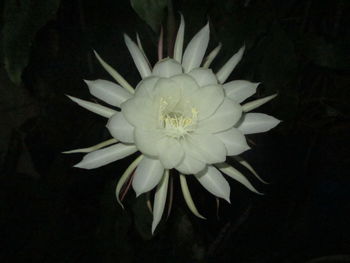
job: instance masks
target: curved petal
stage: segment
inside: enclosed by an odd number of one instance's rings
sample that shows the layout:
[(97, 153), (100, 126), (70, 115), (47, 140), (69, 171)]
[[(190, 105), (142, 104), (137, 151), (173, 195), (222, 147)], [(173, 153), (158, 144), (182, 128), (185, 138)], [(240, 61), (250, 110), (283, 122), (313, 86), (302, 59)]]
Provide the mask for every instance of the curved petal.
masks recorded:
[(249, 97), (256, 93), (257, 86), (261, 83), (255, 83), (244, 80), (237, 80), (226, 83), (223, 86), (226, 96), (235, 101), (239, 103), (240, 103)]
[(229, 156), (236, 155), (238, 155), (247, 150), (251, 148), (247, 144), (245, 136), (239, 130), (235, 128), (232, 128), (228, 130), (223, 132), (217, 133), (214, 135), (217, 137), (223, 142), (226, 148), (228, 157)]
[(240, 61), (244, 53), (245, 47), (245, 45), (238, 50), (238, 52), (233, 55), (216, 74), (218, 79), (220, 83), (224, 83), (232, 72), (236, 66)]
[(131, 93), (133, 94), (134, 93), (134, 89), (133, 88), (119, 73), (102, 59), (96, 51), (94, 51), (94, 53), (99, 62), (102, 66), (120, 85)]
[(153, 235), (154, 231), (159, 223), (163, 214), (166, 200), (167, 196), (168, 185), (169, 177), (169, 171), (167, 170), (166, 169), (163, 177), (161, 181), (158, 185), (155, 195), (154, 200), (153, 218), (152, 225), (152, 233)]
[(187, 184), (186, 176), (182, 174), (180, 174), (180, 179), (181, 189), (186, 203), (192, 213), (196, 216), (202, 219), (205, 219), (198, 211), (194, 203)]
[(92, 112), (104, 117), (109, 118), (114, 115), (114, 114), (118, 112), (107, 107), (94, 103), (84, 100), (71, 96), (67, 95), (68, 99), (69, 98), (80, 106)]
[(154, 67), (152, 73), (153, 75), (166, 78), (171, 77), (178, 74), (182, 73), (182, 66), (176, 60), (169, 58), (167, 58), (157, 62)]
[(258, 194), (263, 194), (259, 192), (253, 187), (253, 186), (246, 178), (244, 175), (237, 170), (231, 166), (225, 163), (215, 165), (219, 168), (219, 170), (228, 176), (232, 178), (240, 183), (253, 192), (257, 193)]
[(214, 84), (218, 84), (218, 80), (217, 80), (216, 76), (211, 69), (200, 68), (196, 68), (187, 73), (190, 75), (196, 80), (197, 84), (201, 87)]
[(223, 162), (226, 158), (226, 149), (223, 143), (218, 138), (211, 134), (191, 134), (191, 136), (188, 136), (188, 143), (184, 143), (185, 147), (184, 148), (186, 153), (187, 153), (196, 159), (209, 164)]
[(182, 56), (183, 46), (184, 36), (185, 24), (184, 19), (182, 14), (180, 14), (181, 19), (179, 28), (177, 34), (174, 47), (174, 59), (180, 63), (182, 62)]
[(243, 120), (237, 128), (244, 134), (250, 134), (266, 132), (275, 127), (280, 123), (280, 120), (279, 120), (272, 116), (266, 114), (260, 113), (248, 113), (244, 115)]
[(234, 159), (239, 162), (242, 166), (246, 167), (250, 172), (252, 172), (255, 177), (260, 181), (265, 184), (269, 184), (269, 183), (262, 179), (257, 173), (254, 169), (247, 161), (242, 158), (238, 156), (235, 156)]
[(117, 201), (124, 210), (124, 207), (119, 197), (120, 195), (120, 191), (122, 188), (124, 184), (130, 176), (142, 159), (143, 157), (143, 155), (141, 155), (135, 159), (129, 166), (122, 175), (118, 181), (116, 188), (116, 195)]
[(220, 42), (219, 45), (211, 51), (207, 57), (206, 57), (204, 62), (203, 64), (203, 68), (209, 68), (210, 65), (215, 58), (218, 54), (221, 49), (222, 45)]
[(125, 43), (129, 51), (138, 70), (142, 78), (144, 78), (150, 75), (151, 75), (151, 70), (145, 57), (142, 52), (139, 48), (130, 38), (130, 37), (125, 34), (124, 33), (124, 37)]
[(142, 97), (146, 97), (144, 96), (151, 97), (152, 97), (152, 93), (155, 86), (159, 78), (154, 76), (150, 76), (150, 77), (145, 78), (139, 83), (135, 89), (135, 96)]
[(208, 118), (203, 120), (198, 123), (197, 129), (200, 131), (205, 131), (213, 133), (223, 131), (233, 127), (241, 117), (242, 113), (242, 107), (237, 103), (227, 98), (225, 98), (223, 102), (214, 114)]
[(169, 137), (166, 136), (158, 141), (157, 143), (158, 155), (161, 162), (165, 169), (171, 169), (178, 165), (182, 160), (184, 155), (184, 152), (180, 144), (176, 139)]
[(135, 191), (137, 196), (138, 196), (143, 193), (147, 192), (151, 190), (159, 183), (162, 178), (164, 170), (164, 168), (160, 162), (159, 160), (151, 158), (144, 156), (143, 158), (136, 169), (132, 184), (133, 188)]
[(104, 141), (96, 145), (90, 147), (77, 149), (67, 151), (61, 152), (65, 154), (78, 153), (88, 153), (102, 148), (118, 142), (119, 141), (114, 138)]
[(248, 102), (242, 105), (242, 108), (244, 112), (248, 112), (257, 108), (268, 102), (277, 96), (277, 94), (274, 94), (263, 98)]
[(199, 87), (194, 78), (190, 76), (187, 74), (182, 74), (175, 76), (171, 77), (171, 78), (181, 90), (183, 99), (184, 98), (187, 98), (193, 94), (193, 93), (199, 89)]
[(199, 67), (202, 61), (206, 51), (208, 45), (209, 39), (209, 23), (207, 23), (207, 25), (200, 30), (192, 39), (187, 46), (183, 56), (183, 60), (182, 63), (184, 70), (184, 72), (188, 72), (194, 68), (195, 68)]
[(134, 127), (127, 122), (127, 121), (124, 117), (123, 113), (117, 113), (111, 117), (108, 122), (106, 126), (112, 136), (122, 142), (127, 143), (134, 143)]
[(122, 87), (112, 82), (105, 80), (97, 79), (99, 80), (92, 81), (84, 80), (88, 87), (91, 94), (101, 100), (111, 105), (118, 107), (120, 107), (121, 103), (129, 99), (133, 96), (132, 94)]
[(222, 198), (226, 200), (226, 201), (230, 203), (230, 187), (228, 183), (219, 170), (212, 166), (208, 166), (208, 168), (201, 172), (195, 175), (196, 178), (203, 187), (212, 194), (220, 198)]
[(205, 163), (194, 158), (187, 152), (185, 152), (184, 155), (183, 159), (178, 166), (175, 167), (176, 170), (183, 174), (195, 174), (203, 170), (206, 166), (206, 164)]
[(195, 92), (193, 94), (189, 99), (192, 102), (192, 106), (198, 111), (198, 120), (202, 120), (212, 115), (219, 107), (222, 103), (224, 99), (224, 93), (222, 88), (218, 85), (210, 85), (201, 88)]
[(125, 145), (120, 143), (115, 145), (107, 147), (107, 148), (95, 151), (88, 154), (83, 157), (82, 161), (75, 165), (74, 167), (89, 169), (97, 168), (108, 164), (115, 161), (122, 159), (136, 152), (137, 150), (136, 146), (134, 145)]
[(139, 97), (137, 96), (125, 102), (121, 106), (122, 112), (125, 118), (129, 123), (135, 127), (147, 129), (151, 129), (156, 127), (158, 122), (158, 118), (157, 114), (159, 105), (157, 105), (150, 99), (146, 97)]
[(143, 153), (152, 156), (158, 156), (159, 153), (157, 147), (155, 147), (161, 139), (165, 137), (159, 130), (148, 130), (140, 128), (135, 128), (134, 135), (135, 143), (138, 149)]

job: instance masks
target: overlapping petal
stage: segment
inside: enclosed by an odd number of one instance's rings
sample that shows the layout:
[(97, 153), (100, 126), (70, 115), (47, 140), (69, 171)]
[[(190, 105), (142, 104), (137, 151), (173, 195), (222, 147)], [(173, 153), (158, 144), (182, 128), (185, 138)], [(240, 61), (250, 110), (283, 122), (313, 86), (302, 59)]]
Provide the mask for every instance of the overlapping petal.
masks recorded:
[(257, 86), (261, 83), (254, 83), (249, 81), (243, 80), (236, 80), (224, 84), (223, 87), (225, 91), (226, 96), (235, 101), (239, 103), (240, 103), (249, 97), (256, 93)]
[(250, 148), (247, 143), (245, 137), (241, 131), (235, 128), (232, 128), (228, 130), (223, 132), (217, 133), (214, 135), (218, 138), (223, 142), (226, 148), (228, 157), (229, 156), (238, 155), (244, 152), (245, 151), (250, 149)]
[(108, 122), (106, 126), (113, 137), (124, 143), (133, 143), (134, 141), (134, 128), (125, 118), (123, 114), (124, 113), (117, 113), (111, 117)]
[(182, 66), (176, 60), (168, 58), (162, 60), (157, 62), (154, 67), (152, 73), (153, 75), (165, 78), (168, 78), (178, 74), (182, 73)]
[(200, 68), (196, 68), (192, 70), (188, 73), (188, 74), (194, 78), (199, 86), (202, 87), (209, 85), (213, 85), (218, 83), (217, 77), (216, 76), (211, 69)]
[(280, 120), (279, 120), (272, 116), (266, 114), (260, 113), (248, 113), (246, 114), (245, 114), (242, 121), (238, 127), (237, 128), (244, 134), (250, 134), (266, 132), (275, 127), (280, 123)]

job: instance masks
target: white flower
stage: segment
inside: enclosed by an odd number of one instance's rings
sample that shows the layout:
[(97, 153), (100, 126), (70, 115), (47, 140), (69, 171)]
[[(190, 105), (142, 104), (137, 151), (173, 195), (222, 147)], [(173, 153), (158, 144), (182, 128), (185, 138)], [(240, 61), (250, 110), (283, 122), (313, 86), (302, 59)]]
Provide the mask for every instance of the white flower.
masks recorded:
[[(90, 169), (99, 167), (118, 160), (137, 152), (141, 152), (121, 177), (118, 183), (116, 192), (118, 201), (121, 188), (132, 177), (132, 186), (137, 196), (156, 188), (153, 212), (152, 233), (162, 217), (166, 199), (170, 169), (175, 169), (179, 172), (182, 191), (189, 209), (197, 216), (203, 218), (196, 209), (187, 184), (186, 176), (193, 175), (205, 189), (217, 197), (230, 201), (230, 187), (223, 174), (235, 179), (252, 191), (258, 193), (248, 180), (236, 169), (225, 163), (226, 156), (236, 156), (249, 149), (245, 134), (265, 132), (276, 126), (280, 122), (273, 117), (262, 113), (247, 113), (274, 98), (276, 94), (240, 105), (245, 100), (256, 92), (258, 84), (243, 80), (225, 82), (244, 54), (244, 47), (231, 57), (225, 65), (215, 74), (209, 67), (221, 48), (221, 44), (216, 48), (203, 61), (209, 40), (209, 28), (208, 24), (197, 33), (182, 53), (184, 34), (184, 21), (182, 17), (174, 48), (174, 57), (161, 59), (151, 68), (138, 38), (138, 46), (125, 34), (125, 41), (142, 79), (135, 89), (116, 71), (112, 68), (96, 53), (97, 58), (102, 65), (120, 85), (104, 80), (86, 81), (91, 94), (122, 111), (114, 110), (98, 104), (71, 97), (70, 98), (81, 106), (108, 119), (107, 127), (113, 139), (92, 147), (65, 152), (90, 152), (75, 167)], [(245, 160), (237, 159), (241, 164), (247, 168), (261, 180), (251, 166)], [(162, 53), (161, 43), (159, 52)]]

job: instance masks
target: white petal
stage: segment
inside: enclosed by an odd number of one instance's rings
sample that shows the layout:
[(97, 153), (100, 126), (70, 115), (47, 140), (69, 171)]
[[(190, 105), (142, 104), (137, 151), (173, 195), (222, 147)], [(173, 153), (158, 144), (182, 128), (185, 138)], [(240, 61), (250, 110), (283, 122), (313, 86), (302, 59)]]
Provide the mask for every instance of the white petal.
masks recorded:
[(201, 87), (213, 84), (218, 84), (218, 80), (217, 80), (216, 76), (211, 69), (200, 68), (196, 68), (187, 73), (190, 75), (196, 80), (197, 84)]
[(119, 73), (108, 64), (100, 57), (96, 51), (94, 51), (94, 53), (96, 57), (102, 66), (119, 84), (131, 93), (134, 93), (134, 89), (133, 88)]
[(170, 171), (166, 170), (163, 177), (161, 181), (158, 185), (155, 195), (154, 200), (153, 218), (152, 225), (152, 233), (153, 235), (155, 229), (159, 223), (163, 214), (164, 209), (167, 195), (169, 176), (169, 172)]
[(112, 117), (110, 118), (106, 126), (113, 137), (125, 143), (134, 143), (134, 127), (127, 122), (127, 121), (124, 117), (123, 113), (117, 113)]
[(157, 144), (158, 154), (160, 160), (165, 169), (171, 169), (178, 165), (182, 160), (184, 155), (184, 152), (180, 144), (176, 139), (169, 137), (165, 137), (160, 140), (159, 140)]
[(197, 129), (201, 131), (205, 131), (213, 133), (227, 130), (235, 125), (240, 118), (242, 114), (242, 107), (237, 103), (227, 98), (225, 98), (223, 102), (214, 114), (208, 118), (203, 120), (199, 122)]
[(202, 219), (205, 219), (198, 211), (194, 203), (187, 184), (186, 176), (182, 174), (180, 174), (180, 182), (183, 195), (186, 203), (192, 213), (196, 216)]
[(192, 103), (193, 107), (198, 111), (198, 120), (202, 120), (214, 114), (214, 113), (219, 107), (222, 103), (224, 99), (224, 93), (222, 87), (218, 85), (208, 85), (210, 86), (206, 86), (199, 89), (195, 92), (193, 94), (189, 99)]
[(137, 45), (144, 56), (144, 57), (146, 60), (148, 64), (149, 66), (150, 64), (147, 57), (145, 52), (142, 46), (142, 44), (138, 33), (136, 33)]
[(247, 161), (242, 158), (238, 156), (233, 157), (243, 166), (247, 168), (249, 171), (253, 173), (258, 180), (265, 184), (269, 184), (269, 183), (263, 180), (257, 173), (254, 169)]
[(135, 127), (146, 128), (152, 128), (156, 127), (157, 123), (157, 115), (158, 111), (157, 107), (152, 100), (146, 97), (141, 97), (137, 96), (125, 102), (121, 106), (122, 112), (125, 118), (129, 123)]
[(202, 61), (206, 51), (208, 45), (209, 39), (209, 23), (207, 23), (207, 25), (200, 30), (192, 39), (187, 46), (187, 47), (184, 53), (183, 58), (182, 64), (184, 69), (184, 72), (188, 72), (194, 68), (195, 68), (199, 67)]
[(142, 97), (146, 97), (144, 96), (151, 97), (153, 96), (152, 93), (155, 86), (155, 85), (159, 79), (158, 77), (151, 76), (144, 79), (139, 83), (135, 89), (135, 96)]
[(151, 75), (151, 70), (145, 57), (141, 51), (138, 47), (130, 38), (130, 37), (125, 34), (124, 37), (125, 42), (128, 49), (139, 72), (142, 78), (144, 78), (150, 75)]
[(277, 94), (275, 94), (259, 99), (249, 102), (248, 102), (243, 105), (242, 106), (244, 112), (248, 112), (255, 109), (268, 102), (277, 96)]
[(230, 187), (228, 183), (219, 170), (212, 166), (208, 166), (208, 168), (201, 172), (195, 175), (196, 178), (205, 189), (217, 197), (225, 199), (226, 201), (230, 203)]
[(104, 117), (109, 118), (118, 112), (116, 111), (101, 105), (87, 101), (74, 97), (67, 95), (71, 100), (75, 102), (80, 106), (92, 112)]
[(120, 191), (124, 184), (135, 169), (142, 159), (143, 157), (143, 155), (141, 155), (135, 159), (129, 166), (125, 171), (118, 181), (116, 188), (116, 195), (117, 201), (120, 205), (123, 209), (124, 207), (119, 197), (120, 195)]
[(153, 75), (166, 78), (174, 76), (179, 74), (182, 73), (182, 66), (176, 60), (169, 58), (167, 58), (157, 62), (154, 67), (152, 73)]
[(162, 165), (159, 160), (151, 158), (144, 156), (144, 157), (139, 164), (135, 172), (135, 173), (132, 184), (133, 188), (135, 191), (137, 196), (138, 196), (143, 193), (147, 192), (153, 189), (160, 181), (163, 175), (164, 169)]
[(237, 53), (234, 54), (216, 74), (218, 79), (220, 83), (224, 83), (232, 72), (236, 66), (240, 61), (243, 55), (245, 48), (245, 46), (244, 46), (240, 48)]
[(122, 87), (112, 82), (105, 80), (98, 79), (100, 80), (91, 81), (85, 80), (85, 82), (88, 86), (89, 90), (92, 95), (105, 102), (111, 105), (118, 107), (120, 107), (121, 103), (122, 103), (132, 97), (132, 94)]
[(109, 145), (114, 144), (118, 142), (119, 141), (114, 138), (113, 138), (106, 141), (100, 143), (96, 145), (90, 147), (78, 149), (61, 152), (66, 154), (75, 153), (88, 153), (102, 148)]
[(155, 147), (161, 139), (165, 137), (159, 130), (148, 130), (140, 128), (135, 128), (134, 134), (135, 138), (135, 143), (138, 149), (143, 153), (154, 157), (159, 155), (159, 153), (157, 147)]
[[(205, 163), (194, 158), (187, 152), (188, 153), (185, 152), (183, 160), (181, 162), (176, 168), (180, 173), (185, 174), (195, 174), (203, 170), (206, 166), (206, 164)], [(193, 151), (193, 150), (194, 149), (190, 150)]]
[(231, 166), (225, 163), (221, 163), (223, 164), (219, 164), (215, 165), (220, 169), (220, 171), (237, 181), (242, 184), (247, 188), (253, 192), (257, 193), (258, 194), (263, 194), (259, 192), (258, 192), (246, 178), (244, 175), (237, 170)]
[(223, 86), (226, 96), (235, 101), (239, 103), (240, 103), (249, 97), (256, 93), (257, 86), (261, 83), (255, 83), (244, 80), (237, 80), (226, 83)]
[(181, 19), (179, 28), (177, 34), (174, 47), (174, 59), (180, 63), (182, 62), (182, 56), (183, 46), (184, 36), (185, 24), (184, 19), (182, 14), (180, 14)]
[[(190, 154), (196, 159), (210, 164), (215, 163), (223, 162), (226, 158), (226, 149), (223, 143), (218, 138), (211, 134), (191, 134), (191, 136), (188, 136), (187, 143), (182, 143), (187, 147), (184, 147), (186, 153)], [(190, 150), (187, 148), (193, 148)]]
[(279, 120), (272, 116), (266, 114), (260, 113), (248, 113), (244, 115), (243, 120), (237, 128), (244, 134), (250, 134), (266, 132), (275, 127), (280, 123), (280, 120)]
[(234, 155), (238, 155), (247, 150), (251, 148), (247, 144), (245, 136), (239, 130), (235, 128), (232, 128), (228, 130), (223, 132), (217, 133), (214, 135), (217, 137), (223, 142), (227, 150), (227, 155), (230, 156)]
[(205, 59), (203, 64), (203, 68), (209, 68), (210, 65), (215, 58), (218, 54), (221, 49), (222, 45), (220, 42), (219, 45), (211, 51), (207, 57)]
[(187, 98), (191, 96), (196, 91), (200, 88), (194, 79), (194, 78), (186, 74), (179, 74), (181, 75), (174, 76), (171, 78), (181, 90), (182, 96), (183, 98)]
[(87, 169), (91, 169), (100, 167), (106, 165), (110, 163), (124, 158), (136, 152), (137, 150), (136, 146), (134, 145), (125, 145), (120, 143), (115, 145), (107, 147), (107, 148), (95, 151), (85, 155), (81, 162), (80, 162), (73, 167), (75, 167)]

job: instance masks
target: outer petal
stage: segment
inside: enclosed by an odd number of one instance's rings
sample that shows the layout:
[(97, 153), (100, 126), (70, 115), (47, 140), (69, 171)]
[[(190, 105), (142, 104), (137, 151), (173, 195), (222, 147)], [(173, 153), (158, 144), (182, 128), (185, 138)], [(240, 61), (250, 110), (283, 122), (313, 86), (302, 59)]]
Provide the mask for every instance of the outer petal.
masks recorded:
[(91, 169), (100, 167), (106, 165), (110, 163), (126, 157), (136, 152), (137, 150), (136, 146), (134, 145), (126, 145), (119, 143), (120, 144), (113, 145), (101, 150), (98, 150), (85, 155), (81, 162), (80, 162), (73, 167), (75, 167), (87, 169)]
[(180, 182), (183, 195), (186, 203), (189, 208), (194, 215), (202, 219), (205, 219), (198, 211), (194, 203), (191, 195), (189, 189), (186, 178), (186, 176), (182, 174), (180, 174)]
[(247, 150), (251, 148), (247, 144), (245, 136), (239, 130), (235, 128), (232, 128), (228, 130), (223, 132), (217, 133), (214, 135), (217, 137), (223, 142), (225, 146), (227, 151), (227, 155), (231, 156), (234, 155), (238, 155)]
[(244, 134), (250, 134), (257, 133), (266, 132), (275, 127), (281, 122), (277, 119), (272, 116), (266, 114), (260, 113), (248, 113), (244, 115), (243, 120), (237, 128)]
[(133, 137), (134, 131), (134, 127), (127, 122), (127, 121), (122, 113), (117, 113), (111, 118), (110, 118), (106, 126), (109, 131), (113, 137), (125, 143), (134, 143), (134, 135)]
[(132, 94), (122, 87), (110, 81), (104, 80), (98, 79), (100, 80), (91, 81), (85, 80), (85, 82), (88, 86), (90, 93), (94, 96), (111, 105), (118, 107), (120, 107), (121, 103), (129, 99), (133, 96)]
[(214, 114), (208, 118), (203, 120), (199, 122), (197, 128), (200, 132), (205, 131), (213, 133), (223, 131), (233, 127), (237, 122), (240, 118), (242, 114), (242, 107), (237, 103), (227, 98), (225, 98), (223, 102)]
[(158, 115), (158, 109), (159, 105), (156, 105), (153, 101), (148, 98), (142, 97), (135, 97), (127, 101), (122, 104), (122, 112), (125, 118), (129, 123), (135, 127), (146, 129), (154, 129), (157, 125), (158, 118), (157, 113)]
[(196, 80), (197, 84), (201, 87), (214, 84), (218, 84), (218, 81), (216, 76), (211, 69), (200, 68), (196, 68), (187, 73), (190, 75)]
[(185, 174), (195, 174), (203, 170), (206, 166), (207, 165), (203, 162), (196, 159), (192, 157), (190, 153), (194, 150), (192, 148), (191, 151), (189, 151), (185, 152), (184, 157), (180, 164), (174, 168), (180, 172), (180, 173)]
[(151, 158), (144, 156), (140, 163), (139, 164), (135, 172), (134, 178), (132, 184), (133, 188), (135, 191), (137, 196), (138, 196), (143, 193), (147, 192), (153, 189), (160, 181), (163, 175), (164, 169), (162, 165), (159, 160)]
[(250, 190), (258, 194), (262, 194), (256, 190), (253, 186), (246, 178), (246, 177), (237, 170), (231, 166), (225, 163), (221, 163), (216, 165), (220, 170), (221, 171), (225, 174), (242, 184)]
[(144, 78), (150, 75), (151, 75), (151, 70), (146, 59), (144, 55), (137, 45), (130, 39), (130, 37), (125, 34), (124, 37), (125, 42), (129, 51), (138, 70), (142, 78)]
[(193, 93), (199, 89), (199, 87), (194, 78), (186, 74), (181, 74), (171, 78), (181, 90), (183, 96), (181, 97), (186, 98), (187, 98), (193, 94)]
[(104, 117), (109, 118), (114, 115), (117, 111), (111, 109), (107, 107), (94, 103), (71, 96), (67, 95), (69, 98), (80, 106), (92, 112)]
[(131, 93), (134, 93), (134, 89), (133, 88), (118, 72), (108, 64), (100, 57), (96, 51), (94, 51), (94, 53), (96, 57), (102, 66), (119, 84)]
[(157, 62), (154, 67), (152, 73), (153, 75), (166, 78), (171, 77), (178, 74), (182, 73), (182, 66), (176, 60), (169, 58), (167, 58)]
[(185, 24), (184, 19), (182, 14), (180, 14), (181, 18), (181, 20), (180, 25), (178, 30), (177, 35), (175, 42), (174, 49), (174, 59), (180, 63), (182, 62), (182, 56), (183, 46), (184, 36)]
[(178, 165), (182, 160), (184, 155), (184, 152), (178, 140), (175, 139), (170, 137), (165, 137), (161, 139), (160, 139), (157, 144), (158, 154), (160, 160), (165, 169), (171, 169)]
[(195, 92), (193, 94), (189, 99), (192, 103), (193, 107), (198, 111), (198, 120), (202, 120), (212, 115), (216, 111), (223, 101), (224, 99), (224, 94), (223, 90), (220, 86), (216, 85), (211, 85), (201, 88)]
[(162, 179), (157, 188), (154, 199), (153, 219), (152, 226), (152, 233), (153, 235), (155, 229), (159, 223), (161, 219), (164, 210), (167, 194), (168, 185), (169, 177), (169, 172), (170, 171), (166, 170)]
[(217, 197), (225, 199), (226, 201), (230, 203), (230, 187), (228, 183), (224, 177), (222, 175), (216, 168), (212, 166), (208, 166), (208, 168), (201, 172), (195, 175), (197, 179), (204, 188), (211, 193)]
[(239, 49), (239, 51), (232, 56), (226, 63), (217, 73), (217, 77), (220, 83), (224, 83), (229, 76), (232, 72), (236, 66), (240, 61), (243, 55), (245, 48), (245, 46), (243, 46), (243, 47)]
[(242, 108), (244, 112), (248, 112), (257, 108), (268, 102), (277, 96), (277, 94), (274, 94), (263, 98), (248, 102), (243, 105), (242, 104)]
[(226, 149), (223, 143), (218, 138), (211, 134), (192, 134), (187, 140), (185, 151), (194, 158), (203, 162), (210, 163), (208, 164), (223, 162), (226, 158)]
[(218, 54), (221, 49), (222, 45), (220, 42), (219, 45), (211, 51), (207, 57), (205, 58), (205, 62), (203, 64), (203, 68), (209, 68), (210, 65), (215, 58)]
[(255, 83), (244, 80), (236, 80), (227, 83), (223, 85), (224, 91), (225, 89), (226, 96), (235, 101), (239, 103), (240, 103), (249, 97), (256, 93), (256, 89), (260, 83)]
[(159, 152), (156, 146), (157, 145), (159, 141), (165, 137), (159, 130), (148, 130), (140, 128), (135, 128), (134, 135), (136, 147), (143, 153), (152, 156), (158, 156)]
[(184, 72), (188, 72), (194, 68), (195, 68), (199, 67), (202, 61), (208, 45), (209, 39), (209, 23), (199, 31), (193, 38), (187, 46), (187, 47), (184, 53), (183, 58), (182, 64), (184, 69)]

